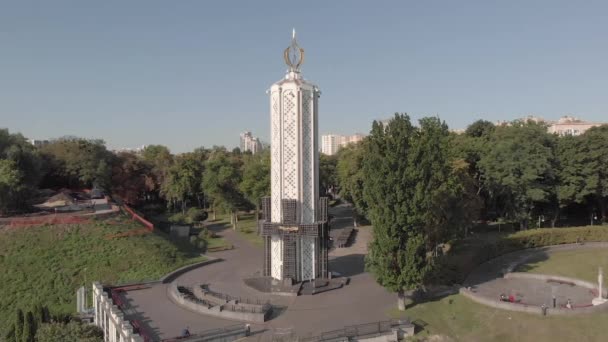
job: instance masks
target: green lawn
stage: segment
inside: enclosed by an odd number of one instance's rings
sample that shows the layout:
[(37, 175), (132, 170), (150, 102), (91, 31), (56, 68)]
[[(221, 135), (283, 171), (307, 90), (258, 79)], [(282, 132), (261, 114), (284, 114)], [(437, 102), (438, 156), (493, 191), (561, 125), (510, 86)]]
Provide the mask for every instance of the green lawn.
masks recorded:
[(420, 334), (421, 337), (432, 335), (439, 335), (448, 336), (457, 341), (488, 341), (497, 342), (501, 341), (534, 342), (571, 341), (606, 341), (606, 335), (604, 325), (608, 318), (608, 312), (591, 315), (584, 315), (568, 317), (559, 316), (545, 317), (490, 308), (476, 303), (460, 295), (452, 295), (439, 300), (416, 305), (400, 314), (397, 310), (390, 313), (390, 317), (397, 318), (406, 316), (416, 323), (424, 327)]
[(238, 227), (238, 231), (244, 238), (250, 242), (255, 246), (259, 247), (263, 247), (263, 239), (257, 233), (257, 228), (256, 223), (255, 214), (241, 214), (239, 217)]
[(13, 318), (16, 307), (27, 310), (36, 303), (47, 305), (54, 313), (70, 313), (75, 311), (75, 293), (78, 287), (96, 280), (105, 283), (116, 283), (155, 279), (172, 270), (184, 265), (203, 260), (196, 252), (185, 244), (179, 248), (162, 236), (155, 233), (112, 239), (105, 239), (107, 235), (143, 228), (138, 224), (121, 216), (93, 222), (88, 224), (44, 226), (14, 229), (0, 228), (0, 331), (4, 329)]
[(215, 237), (208, 239), (208, 245), (207, 247), (208, 249), (213, 248), (219, 248), (231, 246), (229, 245), (231, 244), (222, 237), (218, 236), (216, 237)]
[[(241, 236), (252, 244), (257, 247), (263, 247), (263, 240), (257, 233), (257, 229), (255, 217), (255, 214), (239, 214), (239, 220), (237, 226), (238, 227), (237, 231)], [(232, 229), (229, 216), (225, 214), (218, 214), (215, 221), (212, 220), (208, 221), (210, 225), (221, 225), (228, 229)]]
[(608, 270), (608, 249), (600, 248), (592, 248), (594, 249), (577, 250), (556, 252), (550, 254), (550, 258), (547, 260), (526, 263), (518, 267), (517, 271), (556, 275), (571, 277), (597, 283), (598, 267), (602, 266), (606, 273)]

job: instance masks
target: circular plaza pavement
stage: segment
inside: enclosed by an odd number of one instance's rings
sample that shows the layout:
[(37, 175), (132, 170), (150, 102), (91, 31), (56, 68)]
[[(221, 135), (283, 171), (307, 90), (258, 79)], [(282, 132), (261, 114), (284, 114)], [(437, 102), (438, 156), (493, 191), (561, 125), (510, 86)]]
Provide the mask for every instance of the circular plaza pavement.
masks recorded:
[[(364, 271), (364, 257), (367, 251), (367, 244), (371, 237), (371, 227), (359, 229), (353, 244), (347, 248), (334, 249), (330, 253), (330, 270), (350, 278), (350, 283), (343, 288), (318, 294), (289, 297), (265, 294), (246, 286), (242, 279), (250, 277), (261, 270), (263, 257), (261, 248), (253, 246), (230, 228), (216, 232), (235, 245), (235, 249), (211, 254), (223, 260), (190, 271), (183, 274), (174, 280), (178, 285), (191, 286), (202, 283), (207, 284), (215, 291), (242, 298), (268, 300), (276, 308), (271, 319), (262, 324), (251, 324), (254, 340), (267, 340), (277, 332), (288, 331), (302, 337), (315, 336), (323, 332), (344, 328), (345, 326), (389, 320), (387, 313), (396, 306), (396, 295), (389, 292), (375, 282), (372, 276)], [(174, 304), (167, 296), (167, 288), (170, 284), (157, 284), (149, 288), (125, 293), (125, 298), (131, 307), (127, 315), (131, 318), (139, 320), (155, 339), (163, 339), (178, 336), (186, 326), (192, 332), (197, 332), (234, 325), (240, 322), (206, 316), (186, 310)], [(353, 224), (350, 207), (339, 206), (331, 210), (335, 218), (332, 224), (332, 233)]]
[[(532, 262), (537, 262), (549, 259), (553, 253), (581, 249), (608, 248), (608, 243), (587, 243), (581, 245), (577, 244), (554, 246), (524, 250), (507, 254), (489, 261), (481, 265), (472, 272), (465, 281), (463, 293), (472, 299), (484, 304), (506, 309), (520, 311), (519, 309), (526, 306), (535, 307), (547, 306), (552, 309), (554, 296), (556, 303), (556, 310), (565, 309), (569, 300), (575, 312), (579, 309), (592, 307), (592, 301), (597, 295), (597, 283), (590, 283), (579, 280), (549, 275), (537, 275), (533, 273), (522, 273), (516, 272), (521, 265)], [(501, 295), (505, 296), (509, 303), (512, 302), (517, 305), (495, 305), (500, 302)], [(531, 311), (539, 313), (542, 311)]]

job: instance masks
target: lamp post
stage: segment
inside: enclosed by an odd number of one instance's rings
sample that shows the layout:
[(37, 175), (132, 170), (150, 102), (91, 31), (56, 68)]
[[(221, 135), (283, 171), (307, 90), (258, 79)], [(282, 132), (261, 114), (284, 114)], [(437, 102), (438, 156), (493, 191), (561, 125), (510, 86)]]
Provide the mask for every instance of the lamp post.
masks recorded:
[(542, 226), (542, 222), (544, 222), (544, 215), (539, 215), (538, 222), (538, 227), (541, 228)]

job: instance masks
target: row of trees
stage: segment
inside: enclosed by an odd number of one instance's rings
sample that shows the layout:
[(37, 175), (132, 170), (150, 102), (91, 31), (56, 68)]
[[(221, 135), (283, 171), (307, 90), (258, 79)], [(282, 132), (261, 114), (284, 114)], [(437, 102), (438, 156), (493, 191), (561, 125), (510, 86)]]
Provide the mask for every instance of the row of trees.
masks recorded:
[(6, 130), (0, 130), (0, 214), (28, 210), (32, 201), (36, 196), (36, 190), (45, 188), (58, 189), (64, 188), (71, 189), (101, 187), (126, 202), (135, 205), (155, 204), (185, 213), (189, 207), (210, 208), (214, 215), (217, 208), (233, 214), (233, 222), (237, 220), (237, 210), (257, 208), (260, 197), (269, 195), (270, 177), (270, 160), (268, 152), (258, 154), (242, 153), (237, 149), (229, 151), (222, 147), (200, 148), (188, 153), (172, 155), (167, 147), (159, 145), (148, 146), (140, 153), (121, 152), (116, 154), (107, 150), (103, 141), (68, 137), (55, 140), (39, 148), (34, 148), (21, 134), (11, 134)]
[(4, 337), (6, 342), (45, 342), (68, 341), (93, 342), (99, 342), (103, 341), (103, 332), (96, 326), (82, 323), (75, 320), (68, 316), (53, 316), (46, 307), (38, 305), (31, 311), (24, 313), (21, 309), (17, 309), (15, 318), (9, 330)]
[(608, 126), (596, 127), (579, 136), (560, 137), (548, 133), (545, 126), (532, 122), (518, 122), (498, 127), (487, 121), (478, 121), (469, 126), (464, 134), (451, 133), (446, 125), (437, 118), (422, 118), (415, 127), (407, 115), (397, 114), (386, 126), (374, 121), (370, 136), (361, 143), (341, 150), (335, 158), (335, 185), (342, 197), (353, 203), (359, 214), (370, 220), (374, 227), (374, 237), (366, 263), (380, 284), (400, 294), (400, 308), (404, 308), (405, 291), (421, 287), (433, 275), (434, 259), (441, 244), (455, 238), (466, 236), (469, 229), (483, 220), (515, 223), (524, 230), (538, 221), (542, 226), (544, 216), (554, 226), (565, 213), (569, 218), (580, 216), (607, 221), (608, 193)]

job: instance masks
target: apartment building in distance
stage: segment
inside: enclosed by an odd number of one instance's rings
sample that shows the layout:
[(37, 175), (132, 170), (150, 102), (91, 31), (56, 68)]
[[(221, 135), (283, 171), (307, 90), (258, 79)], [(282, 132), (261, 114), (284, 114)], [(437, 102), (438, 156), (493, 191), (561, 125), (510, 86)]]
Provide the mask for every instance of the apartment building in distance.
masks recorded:
[(31, 145), (35, 146), (36, 147), (41, 147), (45, 146), (49, 144), (49, 140), (48, 140), (30, 139), (29, 141)]
[(330, 134), (322, 135), (321, 140), (321, 153), (328, 155), (333, 155), (337, 153), (339, 149), (348, 145), (360, 142), (365, 138), (365, 135), (358, 133), (351, 135), (342, 135)]
[[(603, 125), (608, 125), (608, 122), (591, 122), (582, 120), (576, 117), (570, 116), (569, 115), (563, 116), (556, 121), (550, 120), (546, 120), (543, 118), (536, 116), (530, 115), (515, 121), (522, 121), (526, 122), (530, 121), (541, 124), (547, 125), (548, 132), (562, 136), (568, 135), (577, 136), (582, 134), (590, 128)], [(508, 125), (512, 122), (504, 121), (498, 121), (495, 125)]]
[(248, 151), (254, 154), (259, 153), (262, 149), (262, 145), (259, 138), (253, 136), (250, 131), (244, 131), (240, 136), (240, 144), (239, 146), (242, 153)]

